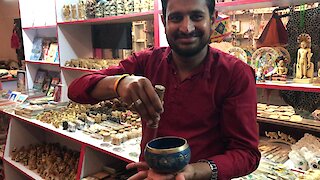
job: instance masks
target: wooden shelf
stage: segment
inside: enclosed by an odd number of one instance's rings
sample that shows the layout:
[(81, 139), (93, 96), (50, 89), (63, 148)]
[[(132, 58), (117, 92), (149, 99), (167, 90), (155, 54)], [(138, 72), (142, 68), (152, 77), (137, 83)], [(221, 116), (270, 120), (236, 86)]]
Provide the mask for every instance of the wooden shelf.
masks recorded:
[(80, 68), (74, 67), (68, 67), (64, 66), (62, 67), (61, 65), (61, 69), (64, 70), (78, 71), (87, 72), (96, 72), (99, 70), (91, 69)]
[(300, 84), (288, 82), (287, 84), (279, 84), (270, 82), (266, 82), (262, 83), (260, 82), (256, 84), (257, 89), (258, 88), (270, 89), (285, 90), (298, 91), (311, 92), (320, 92), (320, 86), (315, 86), (311, 84)]
[(79, 24), (85, 24), (92, 25), (97, 24), (116, 23), (123, 23), (128, 22), (145, 20), (149, 20), (153, 19), (155, 11), (150, 11), (146, 12), (136, 13), (122, 15), (106, 17), (102, 18), (97, 18), (81, 20), (65, 22), (58, 22), (58, 25), (62, 25)]
[(26, 63), (35, 64), (41, 64), (50, 65), (59, 66), (59, 63), (53, 62), (48, 62), (40, 60), (39, 61), (33, 60), (25, 60)]
[(289, 121), (274, 119), (269, 118), (257, 117), (257, 121), (263, 123), (273, 124), (278, 125), (290, 127), (298, 129), (302, 129), (310, 131), (312, 131), (320, 133), (320, 121), (312, 120), (303, 119), (303, 120), (299, 122)]
[(307, 3), (315, 3), (320, 1), (318, 0), (235, 0), (237, 1), (227, 2), (217, 3), (216, 5), (216, 9), (219, 11), (223, 11), (223, 12), (235, 10), (239, 10), (252, 9), (268, 7), (283, 6), (299, 5)]
[(23, 30), (27, 30), (42, 29), (51, 29), (56, 28), (56, 25), (52, 25), (48, 26), (38, 26), (26, 27), (22, 28)]

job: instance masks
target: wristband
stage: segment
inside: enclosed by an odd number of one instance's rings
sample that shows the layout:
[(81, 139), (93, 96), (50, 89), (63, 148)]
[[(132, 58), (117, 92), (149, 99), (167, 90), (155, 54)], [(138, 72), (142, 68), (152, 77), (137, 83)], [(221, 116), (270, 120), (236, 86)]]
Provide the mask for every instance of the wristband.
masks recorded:
[(126, 77), (131, 75), (128, 74), (123, 74), (120, 76), (119, 77), (115, 82), (113, 87), (114, 91), (115, 92), (118, 97), (119, 95), (117, 91), (118, 86), (121, 80), (122, 80)]
[(211, 174), (210, 180), (217, 180), (218, 178), (218, 170), (216, 164), (211, 160), (206, 160), (202, 159), (204, 160), (200, 160), (197, 162), (203, 162), (208, 164), (210, 168), (212, 173)]

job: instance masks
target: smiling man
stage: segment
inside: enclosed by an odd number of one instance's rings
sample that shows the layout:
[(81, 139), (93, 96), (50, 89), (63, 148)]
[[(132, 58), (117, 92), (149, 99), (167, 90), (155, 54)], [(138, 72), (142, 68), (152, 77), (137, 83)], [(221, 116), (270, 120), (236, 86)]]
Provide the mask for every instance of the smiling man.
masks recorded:
[[(230, 179), (248, 174), (257, 168), (260, 158), (260, 154), (258, 150), (258, 132), (256, 124), (256, 92), (254, 74), (253, 70), (239, 59), (212, 48), (208, 45), (210, 37), (214, 10), (214, 0), (162, 0), (163, 14), (163, 22), (167, 39), (171, 47), (154, 48), (135, 53), (130, 57), (122, 61), (118, 66), (103, 70), (93, 74), (89, 74), (77, 79), (70, 85), (68, 94), (70, 99), (80, 103), (96, 103), (102, 100), (119, 97), (129, 104), (133, 104), (142, 118), (143, 131), (141, 147), (143, 151), (146, 144), (145, 126), (147, 121), (159, 121), (158, 136), (178, 136), (187, 139), (191, 149), (191, 161), (182, 172), (175, 174), (158, 174), (152, 171), (143, 160), (143, 152), (140, 158), (141, 162), (128, 164), (127, 168), (139, 168), (139, 172), (129, 179), (135, 180), (142, 179), (153, 179), (157, 180), (166, 179)], [(164, 104), (162, 104), (154, 89), (156, 83), (165, 86)], [(132, 73), (136, 76), (128, 76)]]

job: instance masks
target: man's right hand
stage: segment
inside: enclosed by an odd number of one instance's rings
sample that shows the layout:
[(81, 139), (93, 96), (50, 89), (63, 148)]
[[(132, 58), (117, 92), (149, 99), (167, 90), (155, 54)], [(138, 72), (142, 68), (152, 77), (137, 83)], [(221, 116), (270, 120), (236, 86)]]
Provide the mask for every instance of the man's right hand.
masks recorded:
[(131, 104), (135, 107), (136, 111), (140, 114), (141, 118), (150, 121), (159, 121), (160, 119), (160, 115), (163, 111), (163, 106), (160, 99), (155, 90), (152, 84), (149, 79), (146, 78), (141, 76), (129, 76), (121, 80), (118, 86), (117, 90), (118, 94), (123, 101), (130, 105)]

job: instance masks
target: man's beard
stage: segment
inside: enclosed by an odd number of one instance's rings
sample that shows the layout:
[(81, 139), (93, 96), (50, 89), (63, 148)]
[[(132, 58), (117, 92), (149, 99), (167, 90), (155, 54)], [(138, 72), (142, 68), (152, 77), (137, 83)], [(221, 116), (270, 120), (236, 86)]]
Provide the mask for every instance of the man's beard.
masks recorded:
[(210, 37), (205, 41), (201, 41), (203, 36), (203, 33), (199, 33), (195, 32), (196, 33), (192, 33), (189, 35), (185, 35), (179, 34), (181, 35), (175, 35), (176, 39), (184, 37), (195, 37), (200, 38), (200, 43), (197, 47), (190, 49), (183, 49), (178, 46), (177, 43), (176, 44), (173, 39), (172, 41), (168, 39), (168, 43), (173, 51), (179, 55), (184, 57), (188, 57), (193, 56), (199, 53), (204, 48), (208, 45), (210, 41)]

